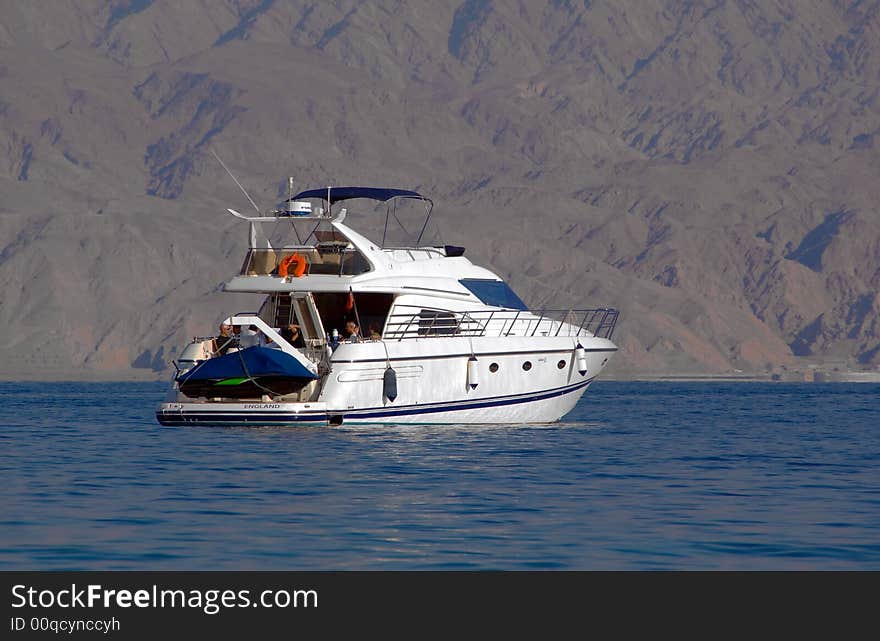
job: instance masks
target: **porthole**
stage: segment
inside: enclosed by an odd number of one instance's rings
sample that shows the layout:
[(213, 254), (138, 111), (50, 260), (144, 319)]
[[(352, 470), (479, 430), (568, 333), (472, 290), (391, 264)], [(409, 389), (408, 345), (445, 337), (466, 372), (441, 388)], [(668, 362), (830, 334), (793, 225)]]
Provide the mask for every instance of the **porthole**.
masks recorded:
[(532, 363), (529, 361), (525, 361), (522, 366), (523, 371), (529, 371), (532, 367)]
[(558, 369), (562, 370), (563, 369), (566, 367), (566, 361), (564, 360), (559, 360), (557, 364)]
[(491, 363), (489, 367), (489, 371), (492, 373), (496, 373), (499, 369), (499, 365), (496, 363)]

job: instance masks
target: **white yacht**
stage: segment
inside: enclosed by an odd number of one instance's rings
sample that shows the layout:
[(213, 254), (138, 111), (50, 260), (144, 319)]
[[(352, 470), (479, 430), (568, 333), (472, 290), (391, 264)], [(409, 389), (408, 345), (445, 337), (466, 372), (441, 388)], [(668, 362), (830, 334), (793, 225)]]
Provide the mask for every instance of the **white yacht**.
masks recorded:
[[(291, 197), (269, 215), (248, 216), (227, 210), (249, 224), (249, 248), (239, 274), (226, 283), (225, 291), (254, 293), (264, 297), (259, 311), (233, 313), (223, 322), (237, 329), (232, 342), (196, 338), (181, 353), (170, 392), (155, 413), (162, 425), (267, 425), (401, 423), (434, 424), (555, 422), (571, 410), (617, 349), (611, 339), (619, 313), (612, 308), (531, 311), (500, 277), (465, 258), (463, 247), (422, 243), (433, 205), (429, 199), (413, 191), (381, 188), (339, 187), (308, 190)], [(369, 240), (345, 224), (347, 211), (337, 205), (356, 198), (386, 203), (385, 236), (402, 199), (425, 204), (425, 220), (412, 247), (392, 247)], [(293, 245), (272, 239), (280, 227), (296, 236)], [(293, 338), (289, 327), (300, 332)]]

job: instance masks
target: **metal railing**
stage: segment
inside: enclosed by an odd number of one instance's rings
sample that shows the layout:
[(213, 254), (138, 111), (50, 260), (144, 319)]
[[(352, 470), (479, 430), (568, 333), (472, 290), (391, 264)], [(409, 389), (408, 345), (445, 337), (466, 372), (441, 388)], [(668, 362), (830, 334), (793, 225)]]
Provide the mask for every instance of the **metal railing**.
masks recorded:
[(611, 339), (619, 316), (618, 310), (610, 308), (526, 311), (502, 310), (457, 311), (397, 305), (388, 318), (383, 336), (384, 340), (398, 340), (418, 338), (460, 336), (467, 337), (541, 336), (592, 336)]
[(412, 260), (439, 258), (446, 258), (446, 253), (444, 249), (433, 247), (422, 247), (401, 246), (397, 247), (383, 247), (382, 251), (395, 257), (398, 253), (407, 255)]

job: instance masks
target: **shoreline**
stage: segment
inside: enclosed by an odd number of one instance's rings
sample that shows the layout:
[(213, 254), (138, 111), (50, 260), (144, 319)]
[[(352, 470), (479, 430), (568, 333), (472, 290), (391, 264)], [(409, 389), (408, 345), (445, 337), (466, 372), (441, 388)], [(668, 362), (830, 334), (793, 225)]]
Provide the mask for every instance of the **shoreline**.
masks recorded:
[[(616, 374), (600, 375), (596, 381), (631, 382), (660, 382), (753, 383), (871, 383), (880, 384), (880, 372), (835, 372), (822, 374), (809, 379), (794, 375), (775, 377), (770, 374), (733, 375), (721, 374), (644, 374), (638, 375)], [(24, 373), (0, 373), (0, 383), (170, 383), (170, 375), (157, 375), (152, 372), (142, 374), (126, 371), (112, 373), (104, 372), (72, 373), (68, 372)]]
[(880, 372), (819, 372), (807, 378), (801, 373), (793, 373), (786, 375), (758, 374), (748, 375), (700, 374), (649, 374), (629, 376), (625, 375), (600, 375), (598, 380), (610, 380), (624, 382), (686, 382), (751, 383), (755, 382), (772, 383), (802, 383), (811, 384), (834, 383), (880, 383)]

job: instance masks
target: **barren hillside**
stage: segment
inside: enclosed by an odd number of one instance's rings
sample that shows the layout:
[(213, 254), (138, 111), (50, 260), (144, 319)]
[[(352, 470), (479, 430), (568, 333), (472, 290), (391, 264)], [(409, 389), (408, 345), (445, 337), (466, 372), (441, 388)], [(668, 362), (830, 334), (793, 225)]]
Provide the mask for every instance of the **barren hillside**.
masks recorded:
[(218, 292), (242, 260), (246, 230), (222, 213), (226, 206), (245, 208), (241, 194), (208, 152), (215, 149), (265, 209), (276, 203), (291, 175), (300, 187), (358, 184), (414, 188), (432, 195), (444, 238), (503, 275), (532, 307), (613, 305), (622, 309), (616, 370), (621, 373), (752, 372), (804, 369), (814, 364), (860, 369), (880, 366), (880, 1), (600, 1), (314, 2), (258, 0), (73, 0), (45, 2), (1, 1), (0, 6), (0, 335), (0, 373), (5, 377), (158, 376), (189, 336), (213, 332), (222, 312), (253, 306), (250, 299)]

